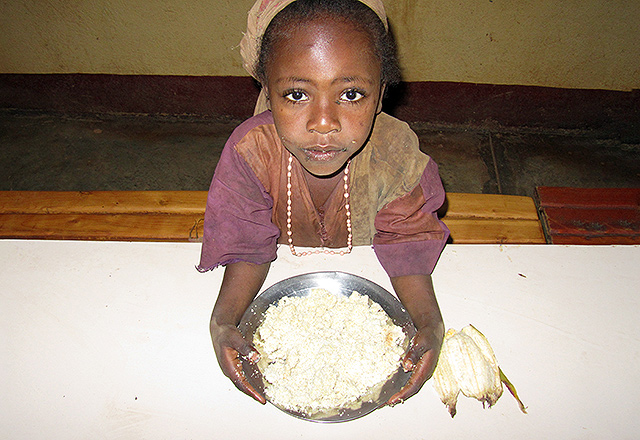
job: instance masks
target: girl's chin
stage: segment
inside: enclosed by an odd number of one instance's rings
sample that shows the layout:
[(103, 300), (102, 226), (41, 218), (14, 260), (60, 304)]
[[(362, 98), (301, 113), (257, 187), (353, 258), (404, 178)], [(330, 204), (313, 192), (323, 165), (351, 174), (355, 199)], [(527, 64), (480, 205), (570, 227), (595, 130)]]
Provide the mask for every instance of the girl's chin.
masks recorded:
[(340, 172), (344, 169), (348, 158), (343, 153), (339, 155), (332, 155), (331, 157), (323, 156), (321, 160), (316, 160), (307, 156), (300, 162), (303, 168), (309, 173), (317, 177), (328, 177)]
[(322, 166), (318, 164), (310, 164), (306, 163), (308, 164), (303, 164), (303, 168), (310, 174), (317, 177), (330, 177), (343, 170), (345, 164), (332, 164), (334, 165), (325, 164)]

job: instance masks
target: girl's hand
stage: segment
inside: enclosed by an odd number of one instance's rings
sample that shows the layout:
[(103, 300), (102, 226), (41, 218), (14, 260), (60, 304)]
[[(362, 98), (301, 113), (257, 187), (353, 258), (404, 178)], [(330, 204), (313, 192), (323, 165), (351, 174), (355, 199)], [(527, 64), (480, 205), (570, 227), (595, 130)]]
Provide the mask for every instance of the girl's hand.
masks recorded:
[(256, 349), (247, 341), (236, 327), (231, 325), (216, 325), (212, 319), (210, 328), (212, 340), (218, 362), (223, 372), (234, 384), (238, 389), (262, 404), (266, 403), (265, 397), (256, 390), (248, 381), (242, 366), (241, 357), (246, 359), (253, 363), (257, 362), (260, 357)]
[(393, 406), (404, 401), (418, 392), (426, 381), (431, 377), (435, 369), (437, 362), (443, 338), (442, 331), (442, 321), (435, 327), (424, 327), (418, 330), (411, 342), (410, 346), (403, 360), (403, 367), (405, 371), (412, 371), (412, 374), (403, 388), (389, 399), (387, 404)]
[(404, 371), (413, 371), (406, 385), (389, 399), (387, 404), (394, 405), (402, 402), (417, 393), (428, 379), (432, 376), (436, 366), (444, 336), (444, 326), (435, 295), (430, 275), (410, 275), (391, 278), (391, 282), (396, 293), (410, 315), (417, 331), (403, 360)]
[(237, 328), (243, 314), (263, 284), (269, 269), (269, 263), (259, 265), (243, 262), (227, 264), (218, 297), (211, 316), (210, 329), (213, 345), (218, 362), (223, 372), (234, 384), (237, 388), (262, 404), (266, 403), (266, 398), (250, 384), (243, 370), (241, 357), (255, 363), (259, 358), (259, 354), (255, 349), (243, 336)]

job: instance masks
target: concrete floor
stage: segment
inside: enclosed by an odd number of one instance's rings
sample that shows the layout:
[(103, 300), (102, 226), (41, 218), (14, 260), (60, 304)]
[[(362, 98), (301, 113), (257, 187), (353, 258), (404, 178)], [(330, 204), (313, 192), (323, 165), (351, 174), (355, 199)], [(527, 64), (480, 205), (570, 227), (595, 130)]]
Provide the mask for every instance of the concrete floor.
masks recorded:
[[(226, 140), (239, 121), (175, 117), (162, 117), (119, 115), (103, 115), (79, 117), (0, 111), (0, 190), (55, 190), (78, 191), (105, 190), (207, 190), (221, 150)], [(552, 131), (454, 126), (438, 126), (420, 123), (412, 126), (420, 138), (422, 149), (438, 162), (446, 190), (452, 192), (489, 193), (532, 196), (536, 186), (609, 187), (640, 187), (640, 144), (628, 144), (609, 136), (582, 131)]]

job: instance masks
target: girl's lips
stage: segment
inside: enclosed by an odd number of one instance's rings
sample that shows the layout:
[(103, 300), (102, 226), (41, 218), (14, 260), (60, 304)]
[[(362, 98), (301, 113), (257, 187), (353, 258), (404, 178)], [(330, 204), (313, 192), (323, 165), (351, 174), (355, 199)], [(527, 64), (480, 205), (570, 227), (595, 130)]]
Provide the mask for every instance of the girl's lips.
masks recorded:
[(335, 159), (338, 155), (344, 151), (343, 149), (329, 148), (319, 148), (308, 148), (303, 150), (306, 156), (309, 160), (318, 161), (329, 161)]

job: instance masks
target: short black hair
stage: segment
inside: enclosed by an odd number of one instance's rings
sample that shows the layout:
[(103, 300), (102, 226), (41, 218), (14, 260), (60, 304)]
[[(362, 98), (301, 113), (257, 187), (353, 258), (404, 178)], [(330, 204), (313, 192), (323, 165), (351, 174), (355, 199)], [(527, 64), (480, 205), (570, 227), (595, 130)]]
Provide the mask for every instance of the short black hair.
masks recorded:
[(357, 0), (296, 0), (287, 6), (275, 16), (266, 29), (261, 41), (256, 68), (256, 75), (259, 81), (266, 85), (266, 68), (274, 47), (282, 39), (287, 37), (290, 31), (301, 23), (309, 22), (318, 18), (331, 17), (347, 22), (368, 35), (374, 48), (375, 55), (379, 58), (381, 67), (381, 83), (392, 86), (400, 82), (400, 72), (395, 41), (391, 33), (387, 31), (382, 21), (374, 11), (363, 3)]

